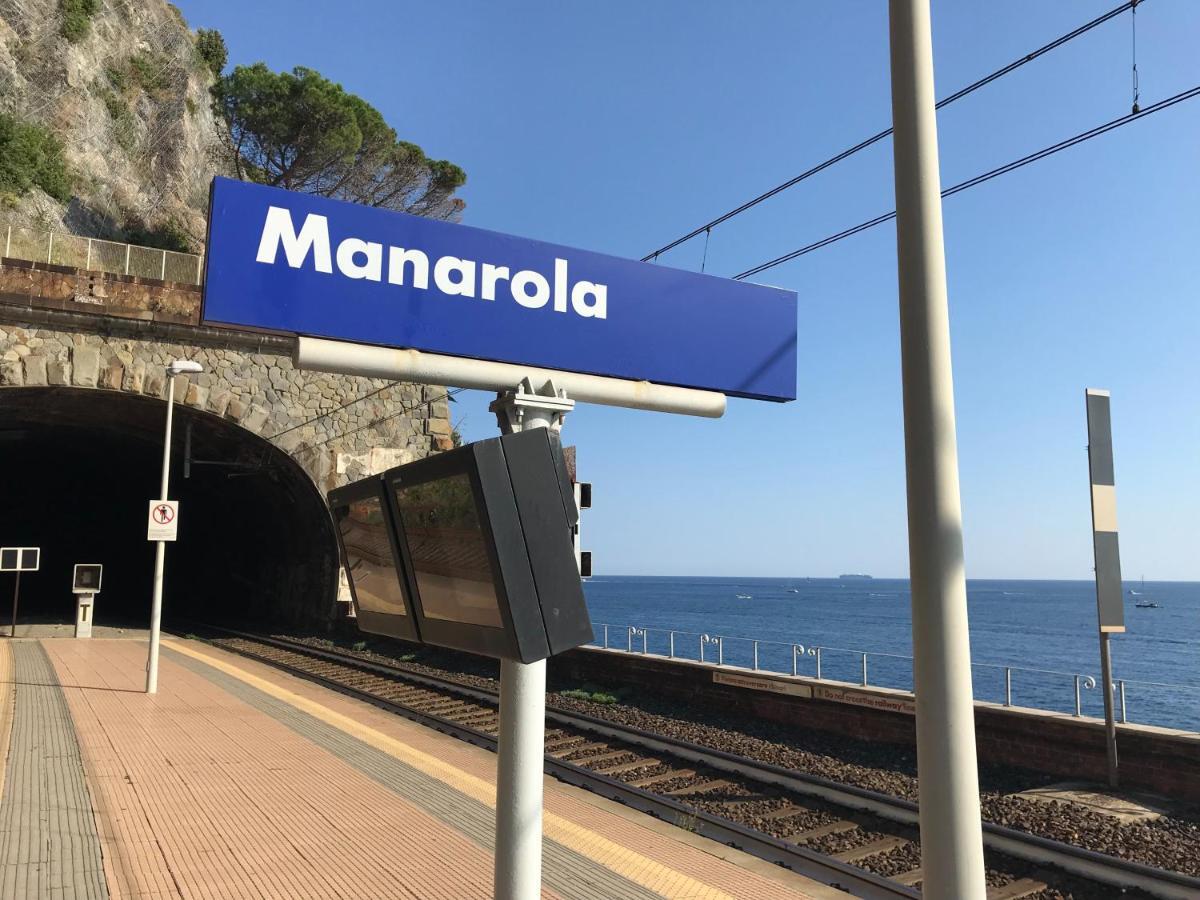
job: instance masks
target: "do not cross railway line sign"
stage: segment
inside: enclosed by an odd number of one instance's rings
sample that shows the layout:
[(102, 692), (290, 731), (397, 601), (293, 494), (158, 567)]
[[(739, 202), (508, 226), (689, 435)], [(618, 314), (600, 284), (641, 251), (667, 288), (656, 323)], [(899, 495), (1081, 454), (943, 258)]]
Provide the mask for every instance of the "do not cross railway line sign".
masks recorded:
[(173, 541), (177, 540), (178, 512), (179, 502), (170, 500), (151, 500), (149, 506), (147, 541)]

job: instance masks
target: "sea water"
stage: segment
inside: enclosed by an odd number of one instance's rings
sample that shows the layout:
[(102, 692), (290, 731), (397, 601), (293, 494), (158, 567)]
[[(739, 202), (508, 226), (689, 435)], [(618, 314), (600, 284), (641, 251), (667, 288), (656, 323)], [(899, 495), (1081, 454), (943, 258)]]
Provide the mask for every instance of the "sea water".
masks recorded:
[[(751, 667), (757, 640), (759, 668), (791, 673), (794, 659), (799, 674), (814, 675), (817, 647), (821, 647), (822, 677), (856, 683), (862, 680), (862, 651), (867, 651), (867, 680), (873, 685), (911, 690), (911, 599), (907, 580), (874, 579), (643, 577), (598, 576), (585, 581), (585, 591), (599, 644), (607, 623), (609, 646), (669, 654), (673, 629), (675, 656), (716, 661), (719, 652), (727, 664)], [(975, 698), (1003, 703), (1006, 667), (1012, 667), (1012, 705), (1075, 712), (1075, 675), (1080, 675), (1080, 704), (1084, 715), (1103, 716), (1094, 583), (1084, 581), (969, 581), (967, 585)], [(1112, 636), (1113, 680), (1124, 680), (1128, 721), (1200, 732), (1200, 582), (1146, 582), (1125, 584), (1127, 632)], [(1136, 608), (1136, 601), (1155, 600), (1160, 608)], [(647, 631), (630, 633), (630, 626)]]

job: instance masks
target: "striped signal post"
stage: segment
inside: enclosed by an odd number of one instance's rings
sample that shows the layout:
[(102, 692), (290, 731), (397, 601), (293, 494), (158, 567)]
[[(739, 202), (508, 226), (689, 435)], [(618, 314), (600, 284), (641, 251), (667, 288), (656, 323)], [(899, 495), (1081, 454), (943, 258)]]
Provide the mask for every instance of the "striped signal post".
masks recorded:
[(1085, 393), (1088, 434), (1088, 446), (1096, 590), (1099, 626), (1101, 663), (1106, 729), (1106, 743), (1109, 787), (1117, 788), (1119, 783), (1110, 641), (1110, 634), (1124, 632), (1124, 605), (1119, 554), (1110, 412), (1110, 394), (1107, 390), (1087, 389)]

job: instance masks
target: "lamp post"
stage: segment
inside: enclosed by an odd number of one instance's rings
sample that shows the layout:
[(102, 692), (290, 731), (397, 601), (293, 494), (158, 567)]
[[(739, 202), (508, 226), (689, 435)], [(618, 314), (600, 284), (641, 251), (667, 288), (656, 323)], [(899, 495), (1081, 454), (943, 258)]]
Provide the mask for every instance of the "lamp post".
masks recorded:
[[(146, 686), (146, 693), (156, 693), (159, 655), (162, 597), (165, 556), (165, 541), (158, 539), (156, 549)], [(181, 374), (202, 372), (203, 368), (199, 363), (188, 360), (176, 360), (166, 366), (165, 371), (168, 378), (168, 394), (159, 500), (166, 500), (168, 493), (174, 391), (174, 378)]]

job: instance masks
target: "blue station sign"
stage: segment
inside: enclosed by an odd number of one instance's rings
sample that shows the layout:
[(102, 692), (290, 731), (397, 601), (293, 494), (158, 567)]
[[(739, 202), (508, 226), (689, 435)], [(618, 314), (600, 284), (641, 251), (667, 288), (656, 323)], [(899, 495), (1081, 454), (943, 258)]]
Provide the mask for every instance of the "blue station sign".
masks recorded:
[(233, 325), (717, 391), (733, 396), (782, 401), (796, 397), (797, 302), (795, 293), (511, 236), (471, 227), (216, 177), (211, 194), (203, 316), (205, 323)]

